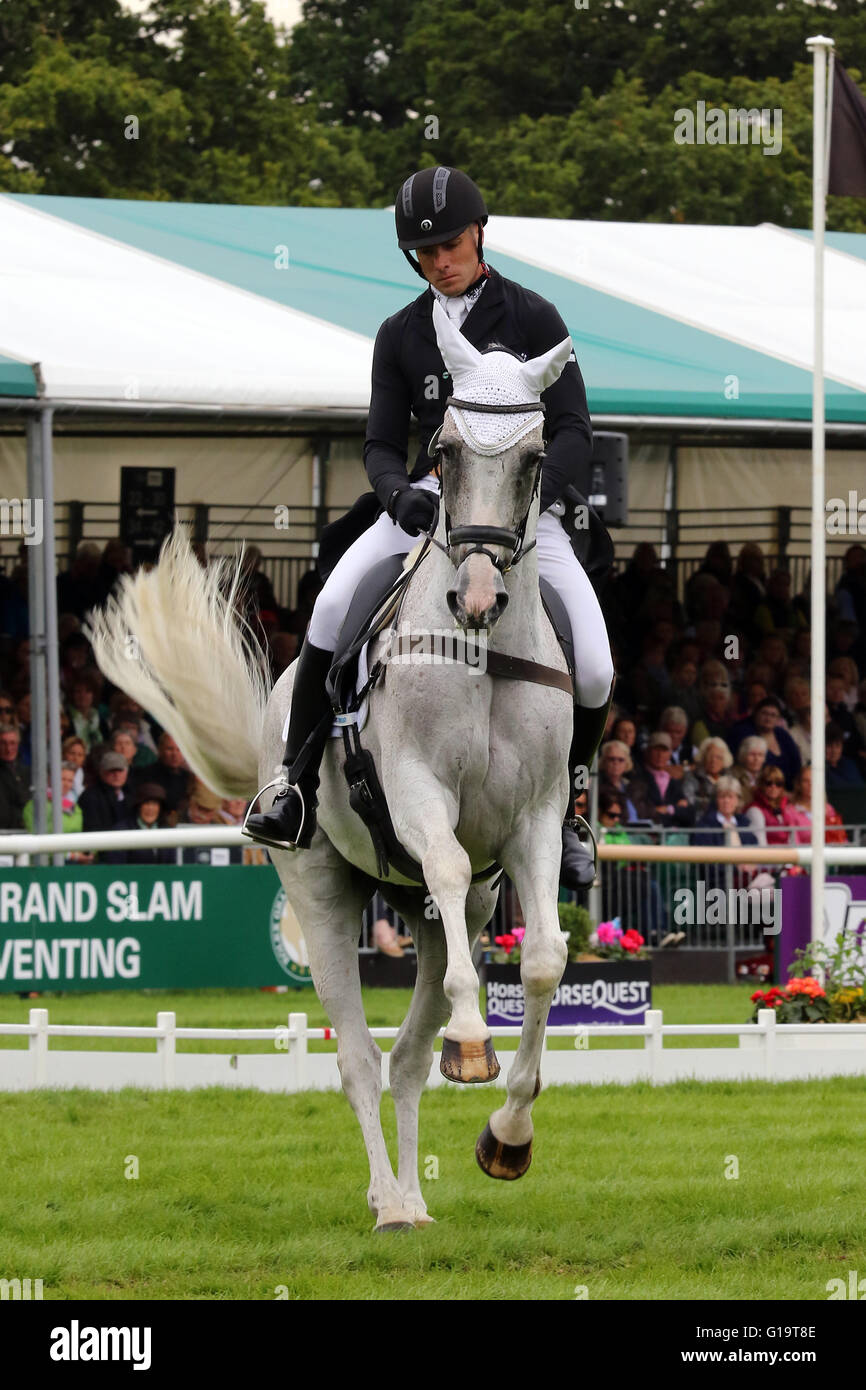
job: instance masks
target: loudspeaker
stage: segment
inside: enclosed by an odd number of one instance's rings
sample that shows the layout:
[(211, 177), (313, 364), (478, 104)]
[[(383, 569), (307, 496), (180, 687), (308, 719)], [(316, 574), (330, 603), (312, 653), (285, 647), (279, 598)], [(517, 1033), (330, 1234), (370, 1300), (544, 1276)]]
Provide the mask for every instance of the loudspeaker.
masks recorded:
[(607, 527), (626, 526), (628, 521), (628, 438), (626, 434), (610, 432), (595, 432), (592, 461), (584, 467), (577, 486), (604, 521)]

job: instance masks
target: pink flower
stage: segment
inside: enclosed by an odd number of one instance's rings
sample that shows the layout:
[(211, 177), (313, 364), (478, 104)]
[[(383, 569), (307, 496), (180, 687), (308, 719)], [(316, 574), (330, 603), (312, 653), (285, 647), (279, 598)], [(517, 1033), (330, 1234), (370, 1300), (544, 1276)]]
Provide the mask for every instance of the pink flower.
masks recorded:
[(597, 931), (597, 935), (599, 943), (604, 944), (613, 944), (622, 932), (618, 932), (613, 922), (599, 923)]
[(522, 943), (525, 935), (525, 928), (521, 928), (514, 928), (512, 933), (518, 944)]

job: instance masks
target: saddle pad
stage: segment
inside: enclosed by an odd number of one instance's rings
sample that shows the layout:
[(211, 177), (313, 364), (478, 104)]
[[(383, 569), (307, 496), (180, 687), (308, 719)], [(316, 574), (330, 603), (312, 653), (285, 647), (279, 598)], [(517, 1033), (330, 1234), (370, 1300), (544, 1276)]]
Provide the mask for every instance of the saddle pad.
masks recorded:
[[(368, 641), (361, 649), (358, 656), (358, 669), (354, 686), (355, 694), (363, 686), (367, 679), (369, 673), (368, 662)], [(360, 732), (364, 727), (368, 716), (369, 696), (365, 696), (358, 711), (358, 726)], [(288, 735), (290, 711), (286, 714), (281, 736), (285, 743)], [(335, 722), (332, 726), (330, 733), (331, 738), (341, 736), (342, 730)]]

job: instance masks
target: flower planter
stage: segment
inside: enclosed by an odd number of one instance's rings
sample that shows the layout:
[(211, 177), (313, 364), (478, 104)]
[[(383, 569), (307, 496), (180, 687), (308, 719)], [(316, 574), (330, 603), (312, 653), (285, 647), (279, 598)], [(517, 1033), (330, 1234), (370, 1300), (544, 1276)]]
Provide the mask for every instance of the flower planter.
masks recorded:
[[(553, 1001), (548, 1020), (548, 1024), (631, 1024), (644, 1022), (646, 1012), (651, 1006), (651, 963), (648, 959), (633, 962), (610, 962), (604, 961), (568, 962)], [(487, 997), (487, 1023), (522, 1025), (524, 1004), (519, 966), (489, 964), (484, 967), (483, 976)]]

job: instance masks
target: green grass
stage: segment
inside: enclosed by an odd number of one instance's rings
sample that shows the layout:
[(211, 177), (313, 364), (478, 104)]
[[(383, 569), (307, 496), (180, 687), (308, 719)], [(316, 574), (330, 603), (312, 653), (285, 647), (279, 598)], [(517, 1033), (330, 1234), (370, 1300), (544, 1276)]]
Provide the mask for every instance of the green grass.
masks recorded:
[[(153, 992), (111, 991), (89, 994), (42, 995), (39, 999), (23, 1000), (12, 994), (0, 997), (0, 1022), (26, 1022), (32, 1007), (47, 1007), (50, 1023), (143, 1026), (155, 1026), (158, 1011), (175, 1011), (178, 1027), (272, 1027), (286, 1024), (289, 1012), (307, 1012), (310, 1026), (321, 1027), (329, 1022), (311, 987), (279, 994), (246, 989), (224, 989)], [(755, 985), (658, 985), (653, 990), (653, 1006), (662, 1009), (667, 1023), (741, 1022), (748, 1020), (752, 1007), (748, 999)], [(368, 1026), (399, 1026), (410, 1004), (411, 989), (367, 989), (363, 992)], [(147, 1040), (53, 1039), (49, 1046), (69, 1050), (75, 1048), (153, 1051), (156, 1044)], [(267, 1049), (267, 1043), (237, 1042), (179, 1041), (178, 1051), (211, 1051), (252, 1052)], [(737, 1046), (737, 1038), (668, 1039), (665, 1046)], [(642, 1047), (642, 1039), (591, 1040), (591, 1047)], [(26, 1039), (0, 1037), (0, 1046), (26, 1047)], [(572, 1039), (551, 1039), (550, 1048), (573, 1048)], [(336, 1043), (311, 1043), (313, 1050), (336, 1050)], [(379, 1046), (387, 1050), (392, 1042), (382, 1039)]]
[[(591, 1300), (827, 1299), (826, 1281), (866, 1267), (862, 1213), (866, 1204), (866, 1102), (861, 1078), (803, 1083), (682, 1083), (670, 1086), (550, 1088), (535, 1107), (536, 1143), (532, 1167), (519, 1183), (492, 1182), (474, 1164), (473, 1144), (498, 1096), (478, 1089), (430, 1091), (422, 1101), (420, 1154), (437, 1158), (439, 1177), (421, 1183), (436, 1225), (406, 1234), (374, 1237), (365, 1201), (368, 1171), (358, 1126), (342, 1095), (317, 1093), (282, 1096), (243, 1091), (0, 1094), (0, 1271), (6, 1277), (43, 1278), (45, 1299), (273, 1299), (282, 1285), (293, 1299), (570, 1299), (585, 1285)], [(394, 1145), (393, 1106), (386, 1098), (382, 1110), (389, 1147)], [(139, 1178), (124, 1178), (129, 1154), (138, 1157)], [(724, 1177), (734, 1155), (740, 1177)], [(248, 1000), (244, 1021), (261, 1006)]]

